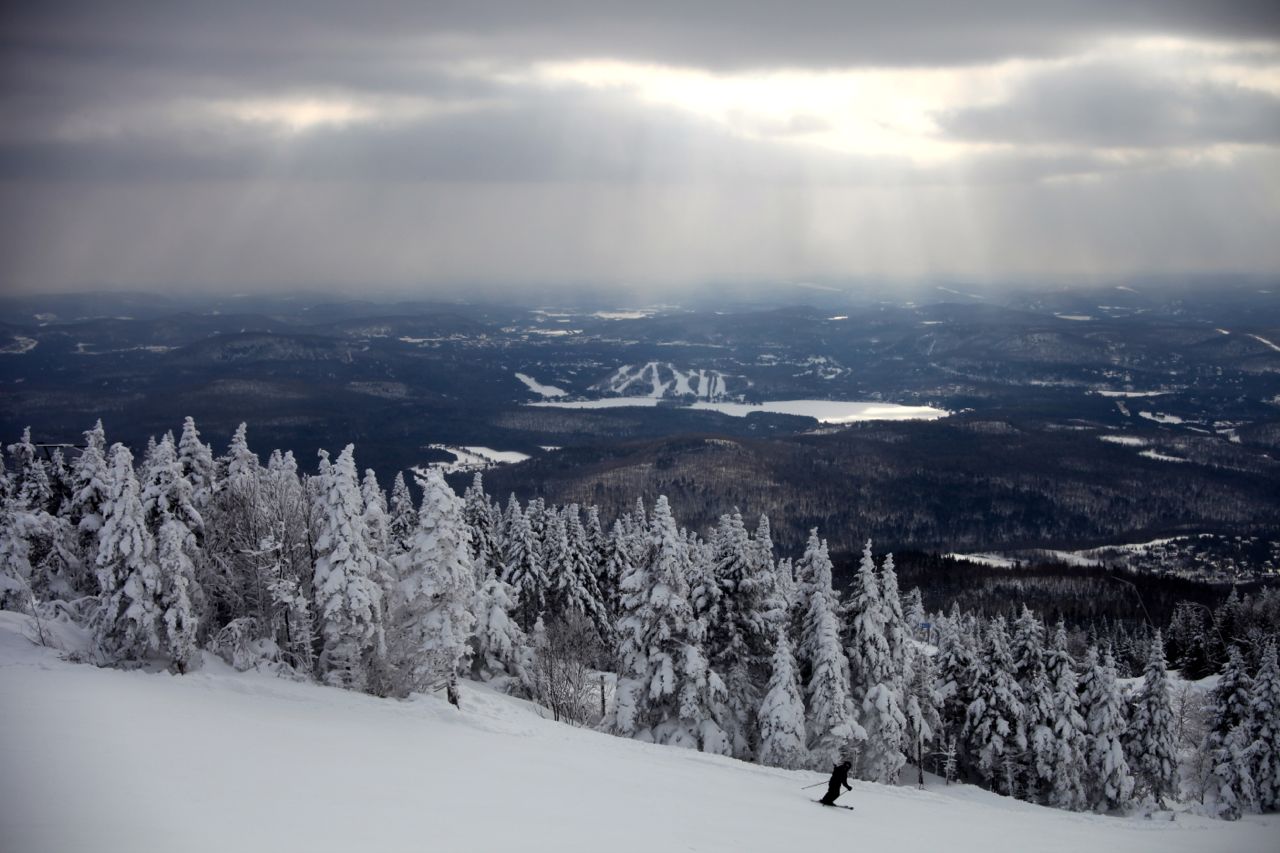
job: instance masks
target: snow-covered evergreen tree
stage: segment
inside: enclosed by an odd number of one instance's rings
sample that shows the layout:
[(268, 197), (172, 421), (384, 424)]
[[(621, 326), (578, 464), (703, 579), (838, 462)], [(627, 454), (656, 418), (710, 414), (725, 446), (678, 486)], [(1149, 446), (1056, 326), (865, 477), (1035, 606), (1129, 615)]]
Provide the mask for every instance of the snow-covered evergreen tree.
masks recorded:
[(474, 572), (478, 583), (482, 585), (490, 577), (496, 577), (500, 572), (501, 561), (498, 525), (491, 501), (484, 490), (482, 474), (476, 471), (472, 483), (464, 493), (464, 518), (469, 530), (470, 553)]
[(20, 440), (8, 446), (8, 451), (13, 461), (13, 492), (32, 512), (56, 513), (58, 508), (55, 502), (55, 494), (45, 465), (31, 437), (31, 428), (26, 427)]
[(35, 535), (38, 522), (36, 516), (19, 496), (14, 493), (0, 476), (0, 609), (28, 610), (35, 604), (32, 586), (31, 541)]
[(918, 587), (913, 587), (903, 598), (902, 603), (908, 636), (914, 639), (929, 641), (929, 637), (921, 636), (924, 632), (924, 626), (928, 621), (927, 615), (923, 605), (922, 594)]
[(632, 570), (631, 555), (633, 551), (629, 539), (630, 534), (626, 532), (622, 519), (616, 519), (606, 540), (604, 554), (604, 567), (602, 573), (601, 592), (613, 624), (616, 624), (619, 613), (619, 605), (621, 580)]
[(759, 745), (757, 760), (763, 764), (793, 769), (805, 766), (808, 761), (806, 751), (805, 710), (796, 679), (794, 659), (784, 626), (778, 626), (769, 681), (758, 713), (759, 729)]
[(168, 517), (161, 523), (156, 540), (156, 556), (159, 573), (160, 639), (160, 650), (172, 659), (173, 670), (183, 674), (199, 664), (197, 634), (202, 612), (203, 598), (195, 573), (193, 558), (195, 550), (195, 537), (185, 523), (177, 518)]
[(803, 590), (805, 610), (801, 622), (797, 659), (802, 662), (806, 703), (806, 733), (813, 766), (825, 768), (849, 756), (859, 742), (865, 740), (866, 734), (857, 720), (850, 692), (848, 660), (842, 646), (837, 615), (838, 600), (832, 586), (832, 567), (825, 541), (819, 540), (814, 530), (801, 563), (807, 575)]
[(954, 604), (948, 616), (938, 618), (938, 653), (936, 662), (938, 673), (938, 691), (942, 704), (941, 712), (944, 741), (955, 741), (957, 769), (967, 771), (970, 764), (964, 730), (968, 707), (973, 698), (972, 686), (975, 682), (977, 651), (970, 632), (965, 629), (964, 618)]
[(137, 660), (160, 650), (159, 622), (164, 612), (160, 571), (156, 561), (154, 540), (145, 523), (138, 482), (132, 467), (132, 453), (121, 444), (114, 444), (110, 452), (110, 491), (103, 513), (96, 564), (100, 593), (95, 636), (99, 649), (110, 660)]
[(1013, 626), (1011, 651), (1015, 679), (1022, 689), (1024, 706), (1024, 724), (1028, 750), (1021, 759), (1015, 758), (1021, 769), (1023, 798), (1037, 802), (1047, 802), (1052, 786), (1057, 745), (1054, 733), (1054, 710), (1053, 687), (1045, 667), (1044, 628), (1038, 617), (1024, 605)]
[(1204, 751), (1211, 757), (1219, 816), (1231, 819), (1238, 818), (1241, 812), (1248, 807), (1256, 794), (1252, 769), (1252, 748), (1254, 741), (1249, 728), (1253, 683), (1246, 670), (1239, 648), (1233, 645), (1229, 648), (1227, 661), (1208, 697), (1208, 717)]
[[(369, 548), (354, 460), (354, 446), (348, 445), (333, 464), (326, 451), (320, 451), (319, 488), (315, 510), (317, 522), (316, 551), (313, 585), (315, 600), (315, 617), (320, 629), (322, 649), (317, 662), (318, 674), (327, 684), (358, 690), (366, 689), (385, 651), (382, 591), (373, 578), (377, 570), (376, 557)], [(227, 478), (233, 482), (238, 475), (229, 470)]]
[(904, 741), (910, 754), (910, 759), (917, 766), (917, 784), (923, 788), (925, 759), (930, 747), (941, 733), (941, 699), (934, 656), (910, 645), (907, 660), (906, 691), (903, 712), (905, 723), (905, 734)]
[(96, 579), (93, 573), (98, 549), (98, 532), (102, 525), (104, 508), (109, 499), (110, 476), (105, 455), (105, 433), (100, 419), (93, 428), (84, 433), (85, 448), (71, 466), (72, 491), (64, 504), (63, 514), (72, 529), (73, 540), (71, 545), (79, 558), (81, 568), (74, 583), (76, 592), (87, 594), (96, 590)]
[(514, 598), (507, 584), (496, 577), (490, 577), (481, 586), (476, 595), (473, 609), (476, 620), (473, 638), (472, 672), (474, 676), (483, 680), (499, 682), (501, 687), (507, 687), (511, 682), (523, 679), (529, 651), (527, 637), (511, 617), (515, 604)]
[(1252, 682), (1248, 718), (1245, 724), (1253, 739), (1252, 752), (1252, 775), (1256, 805), (1260, 811), (1273, 811), (1280, 807), (1280, 668), (1277, 664), (1277, 641), (1273, 639), (1266, 642), (1258, 671)]
[(886, 622), (880, 584), (871, 550), (871, 542), (867, 541), (843, 611), (848, 635), (848, 653), (854, 698), (859, 701), (875, 684), (892, 682), (892, 664), (886, 632)]
[(371, 469), (366, 469), (361, 485), (361, 493), (365, 526), (370, 547), (376, 555), (383, 559), (390, 559), (390, 522), (387, 498), (378, 483), (375, 471)]
[(719, 753), (730, 751), (729, 741), (716, 716), (723, 709), (724, 685), (718, 675), (708, 667), (700, 649), (701, 625), (693, 616), (688, 597), (687, 541), (677, 528), (665, 495), (655, 504), (645, 556), (622, 581), (621, 615), (618, 626), (619, 679), (611, 728), (625, 736)]
[(444, 685), (452, 703), (458, 703), (457, 676), (467, 657), (475, 620), (471, 611), (475, 590), (466, 523), (463, 514), (464, 502), (448, 486), (438, 468), (432, 468), (418, 483), (423, 492), (417, 529), (410, 549), (402, 559), (401, 576), (393, 620), (395, 636), (391, 651), (400, 695)]
[(204, 524), (202, 516), (195, 505), (193, 488), (183, 472), (171, 434), (166, 434), (154, 448), (145, 479), (142, 485), (142, 502), (144, 514), (149, 528), (156, 535), (167, 520), (178, 520), (191, 532), (198, 535), (203, 533)]
[(402, 471), (398, 471), (394, 479), (389, 505), (388, 536), (390, 557), (393, 559), (405, 553), (409, 549), (417, 523), (417, 511)]
[(1174, 730), (1174, 724), (1162, 635), (1157, 630), (1151, 645), (1143, 680), (1133, 700), (1126, 743), (1127, 753), (1131, 758), (1136, 784), (1159, 803), (1166, 794), (1176, 793), (1178, 761)]
[(1017, 792), (1009, 790), (1005, 765), (1006, 757), (1016, 757), (1026, 748), (1025, 711), (1021, 687), (1014, 678), (1014, 666), (1004, 619), (999, 616), (989, 622), (985, 630), (982, 652), (973, 668), (970, 689), (973, 698), (968, 707), (965, 726), (965, 735), (978, 770), (986, 780), (1003, 793), (1012, 796)]
[(711, 664), (724, 678), (729, 696), (731, 737), (736, 757), (745, 758), (751, 755), (755, 716), (767, 680), (773, 640), (783, 615), (775, 596), (772, 556), (766, 562), (758, 544), (749, 539), (740, 514), (736, 511), (721, 518), (712, 556), (713, 581), (718, 591), (708, 615), (707, 651)]
[(1046, 674), (1053, 687), (1053, 729), (1055, 740), (1055, 752), (1053, 764), (1053, 781), (1048, 794), (1049, 804), (1062, 809), (1079, 810), (1088, 808), (1088, 796), (1085, 783), (1088, 752), (1088, 728), (1081, 711), (1078, 693), (1078, 681), (1073, 661), (1067, 651), (1065, 629), (1060, 622), (1046, 658)]
[(609, 641), (611, 634), (611, 627), (601, 593), (597, 585), (595, 570), (591, 563), (586, 533), (581, 523), (579, 509), (576, 504), (548, 518), (546, 546), (547, 610), (561, 617), (571, 612), (581, 614), (593, 625), (602, 640)]
[(548, 580), (542, 554), (543, 548), (535, 534), (527, 516), (513, 496), (509, 502), (506, 517), (506, 533), (503, 560), (503, 580), (509, 584), (516, 598), (517, 621), (524, 631), (529, 632), (545, 609), (545, 602)]
[(892, 554), (886, 554), (880, 570), (880, 587), (885, 636), (888, 652), (889, 670), (891, 681), (900, 687), (906, 671), (906, 663), (909, 636), (899, 590), (897, 575)]
[[(893, 655), (904, 656), (906, 640), (902, 632), (902, 615), (897, 596), (896, 573), (889, 578), (897, 612), (891, 617), (885, 606), (883, 576), (877, 572), (868, 540), (844, 610), (850, 668), (851, 696), (860, 713), (860, 723), (866, 734), (866, 742), (857, 770), (862, 778), (885, 783), (894, 783), (905, 758), (903, 753), (905, 721), (901, 706), (903, 694), (903, 663)], [(890, 646), (889, 633), (897, 645), (896, 651)], [(889, 626), (892, 617), (896, 622), (891, 631)]]
[(178, 443), (177, 452), (183, 475), (192, 486), (192, 501), (197, 510), (204, 510), (209, 504), (216, 487), (214, 461), (210, 448), (202, 442), (193, 418), (186, 417)]
[(1100, 662), (1093, 648), (1085, 660), (1086, 676), (1081, 689), (1081, 700), (1088, 732), (1088, 741), (1086, 789), (1092, 808), (1097, 811), (1108, 811), (1123, 808), (1131, 801), (1134, 782), (1125, 753), (1123, 742), (1126, 725), (1124, 700), (1117, 682), (1114, 662), (1109, 651)]

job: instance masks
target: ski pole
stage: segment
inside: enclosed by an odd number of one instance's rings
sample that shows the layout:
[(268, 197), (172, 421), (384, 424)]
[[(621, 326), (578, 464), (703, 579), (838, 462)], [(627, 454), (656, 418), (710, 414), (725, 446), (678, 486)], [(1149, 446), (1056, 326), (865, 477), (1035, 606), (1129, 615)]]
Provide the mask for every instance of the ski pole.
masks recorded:
[(810, 786), (805, 786), (800, 790), (806, 790), (811, 788), (820, 786), (827, 783), (821, 781)]

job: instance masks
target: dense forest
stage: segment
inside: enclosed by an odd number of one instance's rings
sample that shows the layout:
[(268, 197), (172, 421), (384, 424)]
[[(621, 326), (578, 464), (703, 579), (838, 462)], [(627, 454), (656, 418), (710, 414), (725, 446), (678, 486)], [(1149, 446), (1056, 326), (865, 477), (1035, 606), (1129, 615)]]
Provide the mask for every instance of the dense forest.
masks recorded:
[[(360, 474), (351, 444), (334, 457), (321, 450), (317, 474), (301, 475), (291, 452), (273, 451), (264, 466), (242, 426), (217, 458), (189, 417), (180, 432), (151, 441), (138, 458), (96, 424), (73, 459), (37, 448), (28, 433), (9, 447), (0, 481), (0, 606), (30, 613), (33, 641), (56, 645), (57, 623), (74, 623), (93, 632), (96, 664), (191, 671), (211, 652), (242, 669), (256, 668), (392, 698), (440, 688), (456, 704), (458, 679), (469, 676), (529, 697), (569, 723), (595, 725), (619, 735), (780, 766), (822, 768), (847, 759), (864, 780), (895, 783), (907, 765), (985, 785), (1006, 795), (1067, 809), (1113, 811), (1184, 797), (1225, 818), (1280, 805), (1280, 680), (1276, 644), (1280, 597), (1273, 590), (1231, 595), (1214, 608), (1192, 598), (1177, 602), (1165, 622), (1102, 619), (1079, 604), (1058, 605), (1054, 625), (1026, 603), (1044, 604), (1044, 590), (1020, 583), (939, 613), (916, 587), (903, 594), (893, 555), (875, 558), (870, 540), (839, 586), (827, 543), (814, 528), (801, 549), (781, 556), (764, 513), (752, 526), (735, 510), (699, 531), (680, 526), (666, 495), (605, 516), (597, 506), (490, 498), (479, 474), (460, 498), (436, 468), (414, 471), (421, 496), (416, 502), (401, 471), (387, 496), (372, 469)], [(1219, 673), (1208, 694), (1168, 675), (1168, 659), (1188, 678)]]

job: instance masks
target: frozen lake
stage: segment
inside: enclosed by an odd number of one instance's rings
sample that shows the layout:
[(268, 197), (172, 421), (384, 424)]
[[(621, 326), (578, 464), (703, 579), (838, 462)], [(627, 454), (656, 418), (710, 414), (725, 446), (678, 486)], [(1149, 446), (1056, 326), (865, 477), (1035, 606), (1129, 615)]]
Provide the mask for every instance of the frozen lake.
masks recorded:
[[(822, 423), (839, 424), (877, 420), (931, 420), (947, 416), (951, 412), (927, 406), (915, 406), (869, 401), (802, 400), (771, 401), (760, 404), (698, 401), (682, 407), (697, 410), (716, 411), (730, 416), (741, 417), (756, 412), (812, 417)], [(547, 401), (528, 404), (535, 406), (576, 409), (597, 409), (627, 407), (652, 407), (663, 401), (652, 398), (630, 397), (615, 397), (585, 401)]]

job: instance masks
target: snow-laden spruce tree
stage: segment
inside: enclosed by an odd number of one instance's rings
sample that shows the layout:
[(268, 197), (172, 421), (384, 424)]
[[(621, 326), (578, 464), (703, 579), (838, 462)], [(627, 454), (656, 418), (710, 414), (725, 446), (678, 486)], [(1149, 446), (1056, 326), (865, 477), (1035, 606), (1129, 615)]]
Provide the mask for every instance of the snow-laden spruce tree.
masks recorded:
[(950, 615), (939, 618), (937, 667), (943, 731), (946, 741), (954, 740), (957, 748), (956, 764), (967, 768), (969, 760), (963, 735), (968, 706), (973, 699), (972, 687), (975, 682), (976, 651), (971, 644), (969, 631), (964, 630), (963, 618), (954, 604)]
[(886, 621), (880, 584), (871, 550), (871, 541), (865, 543), (858, 570), (850, 587), (848, 599), (843, 609), (847, 639), (853, 696), (857, 702), (876, 684), (892, 682), (892, 670), (889, 646), (886, 636)]
[(1100, 812), (1124, 808), (1131, 802), (1134, 782), (1124, 749), (1124, 734), (1127, 726), (1124, 700), (1117, 681), (1114, 662), (1109, 651), (1099, 662), (1096, 649), (1091, 647), (1085, 661), (1085, 677), (1081, 686), (1081, 700), (1088, 732), (1088, 740), (1086, 789), (1091, 807)]
[(469, 531), (470, 551), (474, 573), (478, 584), (482, 585), (489, 577), (498, 575), (501, 562), (498, 523), (491, 500), (484, 490), (482, 473), (476, 472), (470, 486), (464, 491), (464, 518)]
[(590, 557), (585, 529), (581, 523), (579, 508), (575, 503), (548, 519), (546, 552), (547, 574), (547, 610), (558, 616), (576, 613), (584, 617), (593, 626), (602, 641), (610, 641), (612, 630)]
[(1277, 664), (1277, 642), (1272, 638), (1264, 647), (1259, 668), (1252, 685), (1248, 718), (1246, 726), (1253, 738), (1252, 751), (1252, 776), (1257, 807), (1261, 811), (1273, 811), (1280, 807), (1280, 668)]
[(790, 557), (779, 559), (776, 564), (775, 573), (776, 579), (775, 584), (778, 601), (784, 617), (790, 624), (790, 615), (794, 609), (797, 593), (793, 561)]
[(1022, 683), (1027, 751), (1021, 762), (1023, 777), (1023, 799), (1048, 805), (1055, 780), (1058, 740), (1055, 731), (1057, 708), (1055, 702), (1054, 690), (1042, 665), (1031, 669), (1026, 681)]
[(391, 645), (397, 693), (403, 695), (444, 685), (450, 703), (458, 704), (457, 676), (467, 657), (475, 620), (472, 611), (475, 587), (462, 500), (450, 489), (439, 469), (433, 468), (417, 482), (423, 492), (417, 527), (410, 549), (401, 559), (400, 577), (393, 617), (394, 638)]
[(386, 496), (379, 485), (374, 469), (366, 469), (361, 485), (364, 522), (370, 547), (379, 558), (385, 560), (390, 558), (390, 526), (389, 509)]
[(247, 424), (242, 422), (235, 431), (229, 444), (227, 454), (218, 460), (219, 465), (225, 473), (226, 485), (232, 488), (242, 487), (249, 488), (256, 487), (260, 464), (259, 457), (248, 447), (247, 432)]
[(1255, 795), (1255, 782), (1252, 772), (1252, 747), (1254, 739), (1249, 729), (1253, 683), (1247, 672), (1239, 647), (1232, 645), (1216, 684), (1209, 693), (1207, 729), (1203, 749), (1211, 756), (1218, 813), (1222, 818), (1235, 819), (1248, 807)]
[(105, 455), (106, 445), (102, 423), (99, 419), (93, 428), (84, 432), (85, 448), (71, 466), (72, 491), (66, 502), (64, 515), (73, 529), (74, 549), (80, 558), (82, 569), (75, 584), (76, 591), (86, 595), (96, 590), (96, 580), (93, 573), (98, 547), (97, 536), (102, 524), (104, 508), (109, 499), (110, 476)]
[(46, 467), (31, 438), (31, 428), (26, 427), (19, 441), (9, 445), (7, 449), (13, 460), (13, 492), (33, 512), (55, 513), (58, 508), (56, 504), (54, 491)]
[(1024, 604), (1020, 614), (1013, 624), (1011, 644), (1015, 677), (1021, 685), (1029, 683), (1035, 673), (1044, 667), (1045, 644), (1044, 639), (1044, 628), (1038, 617)]
[[(863, 779), (893, 784), (905, 759), (903, 752), (905, 721), (901, 708), (903, 693), (901, 664), (894, 658), (888, 637), (890, 618), (883, 595), (883, 579), (877, 572), (868, 540), (843, 613), (846, 628), (850, 670), (851, 698), (859, 711), (860, 723), (866, 734), (866, 741), (856, 770)], [(900, 655), (905, 653), (900, 603), (896, 603), (896, 626), (892, 631)], [(895, 573), (890, 581), (896, 602), (897, 585)]]
[(861, 721), (866, 734), (866, 742), (861, 759), (861, 773), (863, 779), (896, 786), (902, 766), (907, 761), (903, 750), (906, 745), (907, 723), (902, 707), (902, 698), (897, 688), (885, 682), (880, 682), (872, 686), (863, 699), (861, 709)]
[(712, 555), (713, 582), (718, 590), (714, 606), (707, 614), (707, 651), (712, 667), (724, 677), (729, 697), (731, 736), (736, 757), (745, 758), (751, 755), (754, 720), (768, 676), (773, 641), (782, 615), (775, 593), (772, 557), (765, 561), (758, 545), (749, 539), (740, 514), (736, 511), (721, 517)]
[(905, 677), (909, 635), (899, 589), (897, 574), (892, 553), (885, 555), (880, 571), (880, 589), (886, 641), (888, 649), (889, 670), (892, 681), (900, 685)]
[(473, 676), (482, 680), (495, 682), (499, 687), (506, 689), (523, 680), (529, 655), (528, 638), (512, 618), (515, 602), (509, 586), (495, 576), (484, 581), (476, 594), (473, 610), (476, 620), (472, 642), (474, 649), (471, 658)]
[(717, 718), (723, 713), (724, 685), (718, 675), (708, 667), (700, 649), (701, 625), (694, 617), (688, 598), (687, 541), (677, 528), (665, 495), (655, 503), (645, 555), (622, 581), (618, 638), (619, 678), (611, 727), (620, 735), (723, 754), (730, 750), (729, 740)]
[(35, 603), (32, 585), (31, 543), (38, 521), (37, 517), (14, 491), (4, 476), (2, 455), (0, 455), (0, 609), (30, 610)]
[(1073, 810), (1083, 810), (1089, 806), (1086, 785), (1086, 765), (1088, 754), (1088, 728), (1081, 711), (1078, 693), (1078, 682), (1074, 663), (1067, 649), (1065, 628), (1060, 621), (1046, 656), (1046, 674), (1053, 687), (1053, 728), (1055, 743), (1052, 784), (1048, 792), (1048, 803), (1058, 808)]
[(160, 579), (160, 651), (172, 659), (172, 667), (176, 672), (184, 673), (199, 665), (197, 634), (202, 614), (203, 596), (195, 575), (194, 556), (196, 548), (194, 535), (184, 522), (174, 517), (165, 517), (160, 526), (156, 539), (156, 556)]
[(177, 448), (178, 458), (184, 476), (192, 486), (192, 502), (198, 510), (203, 510), (209, 505), (216, 486), (215, 462), (209, 446), (202, 442), (193, 418), (185, 417)]
[(96, 619), (95, 638), (99, 649), (109, 660), (137, 660), (160, 650), (159, 621), (164, 611), (160, 571), (156, 561), (154, 540), (146, 525), (140, 497), (140, 488), (132, 466), (132, 455), (126, 447), (116, 443), (109, 452), (110, 490), (103, 514), (96, 565), (100, 594), (100, 604)]
[(542, 554), (542, 544), (535, 535), (527, 515), (513, 497), (508, 504), (503, 560), (503, 580), (509, 584), (516, 597), (516, 610), (517, 620), (523, 630), (528, 633), (544, 611), (548, 580)]
[(927, 641), (931, 638), (922, 635), (925, 629), (923, 627), (929, 620), (923, 604), (922, 593), (918, 587), (913, 587), (903, 598), (903, 607), (908, 637), (921, 640)]
[(204, 525), (203, 519), (195, 504), (193, 487), (183, 472), (171, 434), (166, 434), (155, 447), (142, 490), (141, 497), (145, 519), (152, 534), (157, 534), (166, 520), (177, 520), (198, 536), (203, 533)]
[(331, 464), (327, 451), (320, 451), (319, 488), (315, 507), (316, 527), (314, 578), (315, 618), (319, 625), (322, 647), (317, 663), (318, 676), (327, 684), (357, 690), (366, 689), (385, 652), (382, 592), (373, 578), (377, 570), (376, 558), (370, 549), (364, 524), (363, 507), (353, 455), (354, 445), (347, 445), (336, 461)]
[(1013, 624), (1011, 651), (1015, 679), (1022, 688), (1025, 711), (1024, 716), (1027, 750), (1018, 763), (1022, 772), (1022, 798), (1035, 802), (1047, 803), (1054, 776), (1054, 761), (1057, 750), (1054, 722), (1053, 684), (1045, 668), (1044, 627), (1037, 616), (1024, 605), (1020, 614)]
[(619, 613), (620, 582), (632, 569), (631, 557), (632, 551), (622, 519), (616, 519), (606, 539), (604, 554), (604, 566), (602, 573), (601, 589), (607, 610), (611, 617), (611, 624), (616, 624)]
[(402, 471), (398, 471), (394, 479), (389, 505), (388, 534), (389, 552), (392, 559), (404, 554), (409, 548), (417, 523), (417, 511)]
[(806, 750), (805, 710), (796, 679), (794, 658), (784, 625), (777, 628), (769, 682), (758, 713), (759, 729), (759, 745), (757, 760), (763, 764), (793, 769), (804, 767), (809, 762)]
[(1152, 641), (1142, 683), (1133, 698), (1126, 741), (1126, 753), (1132, 757), (1132, 765), (1138, 790), (1150, 795), (1158, 805), (1166, 795), (1177, 793), (1178, 755), (1162, 634), (1157, 630)]
[(1010, 789), (1006, 763), (1006, 758), (1017, 758), (1026, 747), (1025, 710), (1021, 688), (1015, 680), (1007, 630), (1003, 617), (997, 617), (987, 623), (982, 650), (972, 671), (971, 693), (973, 697), (967, 709), (965, 730), (970, 752), (976, 759), (976, 768), (993, 789), (1012, 797), (1018, 792)]
[(848, 661), (841, 640), (837, 615), (838, 600), (832, 586), (832, 567), (825, 541), (818, 540), (814, 530), (801, 562), (808, 576), (804, 588), (806, 608), (801, 623), (797, 659), (802, 662), (806, 703), (806, 730), (812, 765), (821, 769), (849, 757), (867, 735), (857, 721), (850, 692)]
[(931, 746), (941, 733), (941, 699), (934, 655), (912, 645), (908, 646), (905, 701), (903, 707), (905, 722), (905, 734), (904, 741), (910, 754), (910, 759), (917, 766), (917, 785), (923, 789), (925, 760)]

